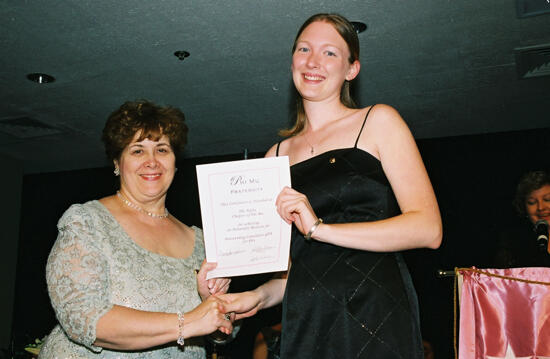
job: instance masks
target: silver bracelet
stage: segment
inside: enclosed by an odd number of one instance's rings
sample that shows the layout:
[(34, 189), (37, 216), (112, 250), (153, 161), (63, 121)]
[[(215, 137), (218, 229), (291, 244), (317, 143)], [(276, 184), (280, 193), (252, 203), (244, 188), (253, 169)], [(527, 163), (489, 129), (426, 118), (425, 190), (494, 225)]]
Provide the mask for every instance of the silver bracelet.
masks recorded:
[(304, 237), (306, 241), (310, 241), (311, 239), (311, 237), (314, 232), (321, 223), (323, 223), (323, 220), (320, 218), (317, 219), (317, 220), (312, 226), (308, 232)]
[(178, 333), (177, 344), (181, 346), (185, 345), (184, 344), (184, 314), (178, 311), (177, 313), (178, 321)]

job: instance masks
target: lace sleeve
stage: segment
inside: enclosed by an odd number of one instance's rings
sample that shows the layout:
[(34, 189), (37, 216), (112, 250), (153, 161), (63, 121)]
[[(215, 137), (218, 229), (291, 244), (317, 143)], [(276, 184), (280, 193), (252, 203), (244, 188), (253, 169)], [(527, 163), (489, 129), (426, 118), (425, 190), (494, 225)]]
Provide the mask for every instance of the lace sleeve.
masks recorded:
[(109, 290), (110, 286), (108, 260), (98, 244), (100, 238), (94, 237), (94, 227), (92, 217), (82, 205), (74, 205), (67, 210), (58, 223), (58, 236), (49, 256), (46, 269), (46, 277), (50, 298), (58, 320), (65, 333), (74, 341), (83, 345), (96, 352), (101, 352), (101, 348), (93, 345), (96, 338), (96, 325), (99, 318), (111, 309)]

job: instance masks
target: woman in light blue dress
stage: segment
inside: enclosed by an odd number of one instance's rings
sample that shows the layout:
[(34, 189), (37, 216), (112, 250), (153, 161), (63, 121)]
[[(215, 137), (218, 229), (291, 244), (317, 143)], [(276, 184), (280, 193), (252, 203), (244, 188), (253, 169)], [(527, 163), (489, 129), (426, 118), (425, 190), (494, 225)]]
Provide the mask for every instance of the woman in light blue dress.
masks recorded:
[(187, 129), (182, 111), (169, 107), (162, 107), (146, 101), (126, 102), (110, 116), (102, 133), (107, 155), (114, 162), (114, 174), (120, 177), (120, 190), (111, 196), (71, 206), (58, 221), (58, 236), (49, 256), (46, 276), (51, 301), (59, 323), (48, 336), (38, 358), (205, 358), (206, 354), (201, 336), (219, 330), (227, 334), (232, 330), (231, 322), (227, 320), (222, 303), (211, 294), (226, 293), (230, 280), (221, 278), (206, 280), (206, 272), (216, 265), (205, 262), (202, 232), (199, 228), (186, 226), (169, 213), (165, 206), (166, 194), (175, 174), (175, 153), (182, 149), (186, 141)]

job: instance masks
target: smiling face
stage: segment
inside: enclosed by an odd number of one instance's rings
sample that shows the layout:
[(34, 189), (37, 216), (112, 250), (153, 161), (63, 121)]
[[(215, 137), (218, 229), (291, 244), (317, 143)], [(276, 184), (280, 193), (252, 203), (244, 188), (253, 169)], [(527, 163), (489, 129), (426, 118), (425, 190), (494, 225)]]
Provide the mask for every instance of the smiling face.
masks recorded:
[(550, 223), (550, 184), (546, 184), (538, 189), (533, 191), (526, 197), (525, 204), (526, 211), (529, 219), (533, 224), (540, 220), (545, 220)]
[(165, 135), (161, 136), (157, 141), (146, 138), (141, 141), (137, 141), (141, 132), (137, 132), (134, 136), (131, 142), (124, 149), (120, 157), (119, 161), (114, 164), (119, 166), (120, 172), (121, 191), (133, 202), (142, 203), (158, 199), (165, 195), (173, 179), (175, 171), (175, 155), (170, 145), (169, 138)]
[(317, 21), (308, 25), (298, 37), (292, 59), (292, 71), (294, 83), (298, 91), (305, 100), (312, 101), (321, 101), (339, 98), (341, 89), (345, 80), (351, 81), (358, 74), (360, 65), (358, 61), (349, 62), (350, 53), (347, 43), (337, 31), (332, 24), (324, 21)]

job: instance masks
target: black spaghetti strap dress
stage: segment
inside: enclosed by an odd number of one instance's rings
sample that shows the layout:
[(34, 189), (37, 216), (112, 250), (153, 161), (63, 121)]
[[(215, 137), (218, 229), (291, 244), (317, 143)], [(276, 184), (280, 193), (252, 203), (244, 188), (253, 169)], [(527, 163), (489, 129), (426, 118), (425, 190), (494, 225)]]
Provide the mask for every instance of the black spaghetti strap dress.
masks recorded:
[[(306, 241), (301, 233), (294, 228), (291, 246), (292, 265), (288, 276), (283, 305), (283, 323), (280, 358), (316, 358), (423, 359), (423, 354), (416, 294), (408, 271), (401, 254), (396, 252), (386, 253), (363, 251), (345, 248), (315, 241)], [(375, 221), (398, 215), (400, 211), (393, 193), (379, 160), (357, 147), (360, 132), (354, 147), (332, 150), (291, 166), (292, 187), (307, 196), (316, 214), (327, 223), (341, 223)]]

